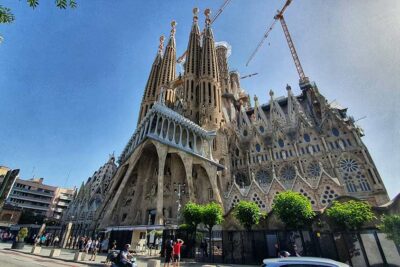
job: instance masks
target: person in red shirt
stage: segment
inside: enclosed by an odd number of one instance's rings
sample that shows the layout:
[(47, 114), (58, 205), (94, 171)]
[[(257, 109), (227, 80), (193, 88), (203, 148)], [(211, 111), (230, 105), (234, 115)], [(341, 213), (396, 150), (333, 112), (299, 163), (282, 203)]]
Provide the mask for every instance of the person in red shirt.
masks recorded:
[(174, 265), (175, 267), (179, 267), (180, 265), (180, 259), (181, 247), (184, 243), (185, 242), (181, 239), (177, 239), (177, 240), (174, 244), (173, 248), (174, 260)]

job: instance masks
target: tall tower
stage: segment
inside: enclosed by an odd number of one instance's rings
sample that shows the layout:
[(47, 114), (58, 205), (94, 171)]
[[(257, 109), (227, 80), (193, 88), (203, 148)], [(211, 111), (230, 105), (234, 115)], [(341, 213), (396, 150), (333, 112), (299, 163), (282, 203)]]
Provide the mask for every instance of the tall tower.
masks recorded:
[(158, 82), (160, 69), (162, 60), (162, 54), (163, 48), (164, 36), (161, 36), (157, 54), (151, 68), (150, 74), (147, 82), (143, 96), (137, 124), (140, 124), (141, 120), (144, 118), (147, 113), (147, 111), (151, 109), (152, 106), (156, 99), (156, 93)]
[(196, 123), (200, 122), (199, 121), (199, 98), (200, 94), (199, 89), (198, 78), (200, 66), (201, 45), (200, 42), (200, 30), (198, 24), (198, 15), (199, 9), (194, 7), (193, 12), (193, 22), (189, 38), (189, 41), (187, 49), (187, 54), (185, 66), (184, 85), (184, 100), (187, 104), (186, 109), (185, 116), (190, 119)]
[[(176, 79), (176, 45), (175, 38), (176, 26), (176, 22), (172, 20), (171, 25), (172, 28), (170, 33), (170, 37), (163, 56), (160, 69), (160, 75), (158, 80), (158, 84), (156, 92), (156, 96), (158, 97), (161, 91), (161, 87), (166, 87), (163, 89), (168, 89), (168, 83)], [(168, 94), (163, 93), (167, 96)]]
[(206, 19), (206, 23), (203, 36), (200, 65), (199, 79), (200, 97), (199, 101), (200, 117), (199, 124), (203, 127), (209, 130), (214, 130), (219, 128), (222, 121), (221, 98), (221, 92), (216, 50), (213, 33), (210, 25), (211, 23), (210, 17), (211, 11), (207, 8), (205, 11)]

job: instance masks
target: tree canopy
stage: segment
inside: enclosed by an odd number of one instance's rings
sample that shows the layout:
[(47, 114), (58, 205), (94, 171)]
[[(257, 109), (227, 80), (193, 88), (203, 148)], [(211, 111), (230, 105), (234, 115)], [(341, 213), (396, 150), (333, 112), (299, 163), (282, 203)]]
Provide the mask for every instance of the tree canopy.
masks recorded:
[[(1, 5), (0, 6), (0, 24), (7, 23), (12, 23), (15, 19), (15, 17), (10, 8), (5, 7)], [(55, 0), (55, 3), (58, 8), (63, 9), (72, 8), (76, 8), (77, 4), (76, 0)], [(28, 5), (34, 9), (35, 8), (39, 6), (39, 0), (27, 0)]]
[(201, 223), (202, 219), (202, 213), (203, 207), (200, 205), (192, 202), (188, 202), (183, 209), (182, 213), (185, 223), (189, 226), (195, 229), (196, 229), (198, 224)]
[(242, 200), (235, 206), (234, 211), (234, 216), (240, 223), (245, 229), (250, 231), (253, 225), (257, 225), (259, 222), (262, 215), (260, 212), (260, 209), (257, 204), (253, 202), (245, 201)]
[(292, 228), (298, 228), (302, 227), (308, 223), (315, 215), (310, 202), (305, 196), (296, 192), (290, 191), (280, 192), (276, 197), (273, 206), (273, 210), (277, 215), (281, 221), (285, 223), (287, 227)]
[(342, 202), (334, 201), (331, 207), (327, 208), (327, 213), (328, 217), (332, 218), (336, 223), (348, 229), (357, 229), (367, 222), (375, 218), (370, 205), (361, 201), (351, 200), (346, 202)]
[(222, 223), (223, 221), (223, 212), (222, 207), (218, 204), (214, 202), (211, 202), (202, 207), (202, 221), (205, 226), (211, 231), (214, 226)]
[(388, 215), (382, 217), (382, 224), (378, 226), (382, 231), (386, 233), (388, 238), (394, 241), (396, 245), (400, 245), (400, 215)]

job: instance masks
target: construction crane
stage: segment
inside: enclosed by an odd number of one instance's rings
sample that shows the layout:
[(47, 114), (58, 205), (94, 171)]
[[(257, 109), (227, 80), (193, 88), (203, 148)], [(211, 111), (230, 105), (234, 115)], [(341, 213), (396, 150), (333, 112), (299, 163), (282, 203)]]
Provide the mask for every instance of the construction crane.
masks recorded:
[(293, 0), (287, 0), (285, 4), (282, 8), (281, 10), (278, 10), (276, 15), (275, 15), (271, 24), (264, 34), (262, 39), (247, 61), (246, 66), (248, 66), (251, 60), (252, 60), (267, 38), (269, 34), (272, 30), (277, 20), (279, 20), (281, 24), (284, 33), (290, 50), (292, 56), (296, 67), (296, 69), (300, 78), (300, 83), (302, 83), (308, 81), (308, 79), (305, 75), (298, 56), (294, 45), (291, 37), (286, 23), (283, 15), (285, 11), (292, 1)]
[(249, 78), (253, 76), (258, 75), (258, 73), (251, 73), (253, 74), (249, 74), (244, 76), (239, 79), (242, 79)]
[[(218, 10), (216, 14), (211, 18), (210, 24), (212, 24), (219, 16), (223, 11), (227, 5), (228, 5), (231, 0), (225, 0), (224, 2)], [(188, 51), (187, 50), (177, 59), (177, 63), (182, 63), (186, 56)], [(202, 32), (201, 35), (203, 34)]]

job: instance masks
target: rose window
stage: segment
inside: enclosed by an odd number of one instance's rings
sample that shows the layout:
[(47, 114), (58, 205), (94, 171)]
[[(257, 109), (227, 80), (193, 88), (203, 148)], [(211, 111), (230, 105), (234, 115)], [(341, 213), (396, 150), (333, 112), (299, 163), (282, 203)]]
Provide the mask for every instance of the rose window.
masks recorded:
[(359, 170), (359, 164), (354, 159), (348, 158), (344, 158), (346, 159), (341, 159), (339, 162), (339, 168), (344, 172), (355, 172)]
[(259, 170), (256, 175), (256, 179), (260, 185), (264, 185), (270, 183), (272, 179), (270, 178), (272, 178), (270, 174), (267, 170)]
[(293, 180), (295, 178), (296, 174), (295, 168), (293, 166), (287, 165), (281, 169), (281, 178), (285, 180)]
[(321, 168), (318, 162), (314, 162), (310, 163), (307, 169), (308, 175), (309, 177), (314, 178), (318, 178), (321, 174)]
[(246, 175), (244, 173), (240, 172), (239, 171), (236, 175), (235, 180), (237, 185), (241, 186), (239, 187), (248, 186), (250, 184), (248, 179)]

